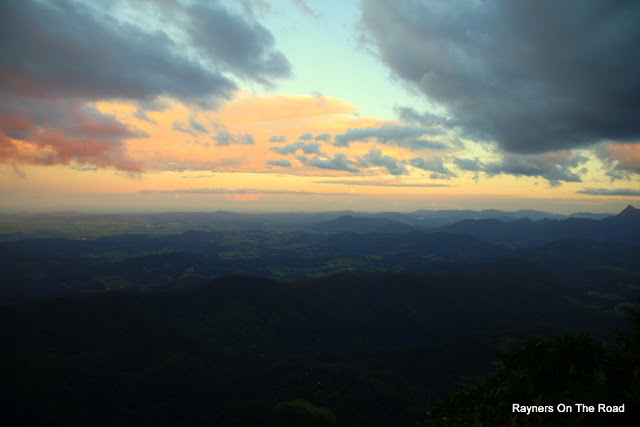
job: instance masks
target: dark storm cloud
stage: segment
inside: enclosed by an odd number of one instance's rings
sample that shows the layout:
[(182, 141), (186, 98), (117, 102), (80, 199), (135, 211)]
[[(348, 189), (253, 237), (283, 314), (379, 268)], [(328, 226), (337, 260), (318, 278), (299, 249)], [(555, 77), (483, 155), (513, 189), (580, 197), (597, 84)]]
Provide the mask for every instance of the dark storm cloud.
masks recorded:
[(304, 134), (298, 137), (300, 138), (297, 139), (304, 140), (309, 140), (313, 139), (313, 137), (312, 133), (308, 132)]
[(337, 147), (349, 147), (349, 142), (364, 141), (374, 138), (378, 143), (395, 145), (408, 148), (415, 148), (416, 144), (415, 142), (418, 137), (429, 134), (438, 134), (440, 131), (436, 129), (428, 129), (422, 127), (385, 124), (379, 127), (373, 127), (349, 129), (343, 134), (339, 134), (335, 136), (335, 141), (333, 145)]
[(353, 162), (347, 159), (346, 155), (342, 153), (336, 153), (333, 158), (321, 159), (316, 157), (310, 158), (304, 155), (297, 156), (297, 159), (307, 166), (310, 166), (322, 169), (344, 171), (356, 173), (360, 170), (352, 166)]
[(602, 196), (632, 196), (636, 197), (640, 196), (640, 190), (635, 189), (621, 188), (615, 189), (593, 188), (585, 188), (582, 190), (578, 190), (577, 193), (584, 194)]
[(500, 162), (482, 162), (477, 159), (454, 159), (453, 163), (462, 171), (481, 172), (491, 175), (507, 174), (517, 176), (541, 177), (549, 181), (552, 186), (559, 185), (561, 181), (566, 182), (581, 182), (581, 176), (570, 170), (580, 166), (588, 160), (586, 157), (566, 152), (557, 152), (538, 155), (529, 155), (505, 154)]
[(10, 93), (27, 94), (42, 97), (76, 97), (92, 100), (113, 98), (151, 100), (162, 93), (189, 101), (205, 104), (230, 98), (237, 86), (220, 72), (204, 68), (199, 62), (180, 54), (179, 46), (163, 32), (144, 32), (141, 28), (120, 22), (107, 14), (97, 15), (89, 8), (79, 3), (62, 0), (53, 4), (25, 1), (4, 2), (0, 19), (0, 67), (4, 76), (0, 89)]
[(273, 136), (269, 138), (269, 142), (286, 142), (286, 136)]
[(290, 161), (286, 159), (277, 159), (273, 160), (267, 160), (266, 164), (267, 163), (269, 165), (285, 167), (291, 167), (292, 165)]
[(287, 77), (291, 74), (290, 65), (286, 58), (280, 51), (276, 50), (273, 35), (264, 27), (246, 9), (244, 14), (233, 13), (223, 6), (226, 2), (218, 1), (192, 5), (185, 8), (190, 24), (188, 28), (188, 33), (193, 44), (199, 47), (209, 61), (215, 66), (219, 67), (225, 71), (229, 71), (243, 78), (253, 80), (269, 86), (273, 78)]
[(399, 164), (398, 165), (398, 161), (387, 155), (382, 155), (381, 150), (373, 149), (363, 156), (364, 160), (375, 166), (385, 167), (389, 173), (393, 175), (405, 175), (408, 173), (405, 167)]
[(361, 23), (367, 37), (382, 60), (396, 76), (408, 82), (447, 111), (442, 117), (407, 109), (399, 111), (401, 117), (427, 126), (438, 125), (455, 126), (462, 136), (496, 142), (507, 151), (515, 153), (541, 153), (586, 146), (604, 139), (623, 141), (636, 140), (640, 137), (640, 57), (635, 53), (640, 35), (640, 2), (599, 0), (470, 2), (466, 1), (393, 2), (382, 0), (363, 0)]
[(247, 133), (239, 134), (234, 134), (225, 129), (217, 131), (217, 134), (211, 137), (216, 143), (217, 146), (228, 146), (233, 144), (246, 145), (254, 145), (255, 141), (251, 135)]

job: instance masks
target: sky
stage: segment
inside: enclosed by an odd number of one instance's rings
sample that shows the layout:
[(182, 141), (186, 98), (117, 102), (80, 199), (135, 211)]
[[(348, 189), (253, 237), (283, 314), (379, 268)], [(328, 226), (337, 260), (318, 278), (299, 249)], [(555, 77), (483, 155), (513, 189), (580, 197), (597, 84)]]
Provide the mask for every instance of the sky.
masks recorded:
[(536, 1), (416, 0), (244, 0), (233, 1), (141, 0), (136, 2), (112, 0), (6, 0), (0, 4), (0, 211), (282, 211), (412, 211), (420, 209), (535, 209), (559, 213), (620, 211), (628, 204), (640, 206), (640, 56), (636, 55), (640, 31), (640, 2), (599, 0)]

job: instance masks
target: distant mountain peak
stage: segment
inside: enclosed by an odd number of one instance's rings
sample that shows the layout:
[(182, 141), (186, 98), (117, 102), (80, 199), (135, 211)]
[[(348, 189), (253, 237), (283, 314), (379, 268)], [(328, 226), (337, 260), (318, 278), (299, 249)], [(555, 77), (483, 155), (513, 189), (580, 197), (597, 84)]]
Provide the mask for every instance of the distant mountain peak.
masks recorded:
[(630, 205), (628, 205), (628, 206), (616, 216), (621, 217), (640, 217), (640, 209), (637, 209)]

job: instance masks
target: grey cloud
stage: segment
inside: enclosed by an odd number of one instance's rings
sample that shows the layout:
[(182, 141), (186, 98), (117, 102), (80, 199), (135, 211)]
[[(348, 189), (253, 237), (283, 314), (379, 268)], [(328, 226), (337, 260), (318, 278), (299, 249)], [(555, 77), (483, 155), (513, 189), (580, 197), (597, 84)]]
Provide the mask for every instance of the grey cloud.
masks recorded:
[(402, 144), (397, 144), (413, 150), (429, 149), (436, 150), (442, 150), (450, 147), (449, 145), (438, 141), (427, 140), (421, 139), (414, 139), (406, 142)]
[[(49, 2), (23, 0), (3, 2), (0, 9), (0, 116), (20, 116), (18, 122), (30, 124), (16, 131), (15, 125), (3, 120), (0, 135), (11, 133), (34, 144), (53, 148), (51, 153), (21, 151), (13, 142), (9, 156), (13, 162), (44, 165), (77, 162), (139, 173), (143, 163), (128, 158), (123, 143), (125, 139), (145, 136), (144, 132), (125, 126), (114, 118), (83, 110), (81, 104), (104, 100), (124, 100), (136, 102), (138, 109), (132, 114), (139, 119), (154, 123), (145, 112), (167, 108), (166, 98), (175, 98), (185, 103), (212, 108), (231, 98), (237, 89), (232, 77), (249, 79), (270, 85), (273, 79), (289, 76), (290, 66), (283, 54), (275, 49), (272, 34), (258, 22), (249, 9), (220, 1), (207, 2), (207, 6), (177, 1), (163, 2), (133, 2), (123, 15), (121, 2), (83, 2), (68, 0)], [(252, 136), (245, 134), (226, 138), (219, 134), (222, 146), (229, 143), (254, 144)], [(192, 135), (205, 128), (191, 119), (189, 128), (182, 123), (174, 123), (174, 128)], [(157, 20), (167, 25), (153, 27)], [(45, 130), (38, 135), (33, 129)]]
[(421, 113), (410, 107), (396, 107), (395, 110), (401, 120), (408, 123), (429, 127), (442, 125), (449, 126), (455, 126), (456, 123), (441, 116), (436, 115), (432, 113), (424, 112)]
[(239, 134), (233, 134), (225, 129), (220, 129), (212, 138), (216, 143), (217, 146), (226, 146), (234, 144), (243, 145), (254, 145), (255, 141), (251, 135), (247, 133)]
[(323, 134), (316, 135), (314, 139), (316, 141), (321, 141), (326, 142), (330, 141), (331, 137), (331, 134), (327, 133), (321, 133)]
[(19, 178), (24, 180), (28, 178), (27, 177), (23, 170), (17, 166), (16, 165), (12, 165), (12, 170), (16, 176), (20, 177)]
[(286, 142), (286, 136), (273, 136), (269, 138), (269, 142)]
[(559, 163), (556, 159), (540, 156), (521, 156), (507, 154), (504, 158), (501, 167), (503, 173), (516, 175), (535, 176), (540, 176), (548, 180), (552, 183), (559, 181), (572, 182), (581, 182), (581, 178), (576, 174), (570, 171), (568, 168), (577, 166), (576, 157), (582, 156), (575, 156)]
[(456, 159), (452, 162), (462, 171), (483, 172), (489, 175), (509, 174), (516, 176), (520, 176), (541, 177), (549, 181), (552, 186), (559, 185), (561, 181), (566, 182), (582, 182), (580, 176), (569, 169), (579, 166), (588, 160), (586, 157), (565, 152), (536, 155), (505, 154), (500, 162), (482, 162), (477, 159)]
[(153, 119), (152, 119), (146, 114), (144, 110), (138, 109), (134, 112), (133, 116), (139, 119), (147, 122), (153, 124), (157, 124), (157, 122)]
[(276, 159), (274, 160), (267, 160), (267, 164), (275, 166), (287, 167), (291, 167), (292, 165), (290, 161), (286, 159)]
[(302, 150), (304, 154), (312, 154), (323, 155), (320, 150), (321, 144), (313, 142), (309, 143), (306, 143), (302, 141), (298, 141), (281, 147), (271, 147), (270, 150), (282, 155), (295, 154), (298, 150)]
[(400, 116), (415, 123), (452, 126), (464, 137), (496, 142), (505, 150), (512, 153), (533, 154), (587, 146), (604, 139), (620, 141), (637, 141), (640, 135), (640, 57), (634, 54), (640, 35), (640, 2), (630, 0), (613, 2), (608, 0), (524, 1), (481, 2), (437, 0), (426, 2), (391, 2), (384, 0), (362, 0), (361, 26), (380, 58), (397, 77), (413, 85), (429, 99), (445, 109), (443, 117), (406, 109), (399, 111)]
[(189, 124), (192, 129), (198, 132), (207, 133), (208, 133), (208, 130), (192, 116), (190, 116), (189, 119)]
[(178, 131), (188, 134), (194, 137), (197, 137), (197, 134), (192, 130), (186, 127), (185, 124), (179, 121), (174, 121), (172, 124), (172, 129)]
[(341, 153), (336, 153), (333, 158), (325, 159), (321, 159), (316, 157), (312, 158), (302, 155), (297, 157), (297, 159), (307, 166), (310, 166), (323, 169), (332, 170), (345, 171), (353, 173), (359, 172), (360, 170), (350, 165), (353, 163), (348, 160), (345, 154)]
[(207, 59), (214, 65), (246, 79), (250, 79), (266, 85), (271, 85), (271, 79), (290, 76), (291, 72), (291, 67), (285, 56), (279, 51), (274, 48), (275, 42), (272, 34), (256, 20), (246, 9), (243, 14), (231, 12), (223, 6), (224, 2), (207, 2), (206, 5), (197, 3), (186, 7), (191, 25), (188, 29), (188, 33), (191, 39), (205, 54)]
[(481, 172), (484, 168), (484, 164), (476, 158), (475, 160), (463, 158), (457, 158), (452, 161), (459, 169), (466, 171)]
[(635, 189), (621, 188), (615, 189), (593, 188), (585, 188), (582, 190), (578, 190), (577, 193), (584, 194), (600, 196), (631, 196), (636, 197), (640, 196), (640, 190)]
[(98, 167), (94, 166), (79, 166), (75, 165), (77, 166), (71, 166), (71, 169), (82, 172), (91, 171), (96, 171)]
[[(146, 32), (141, 28), (120, 22), (107, 14), (101, 14), (80, 3), (62, 0), (53, 4), (26, 1), (4, 3), (0, 20), (0, 65), (8, 79), (2, 79), (0, 90), (12, 93), (27, 93), (41, 97), (76, 97), (90, 100), (105, 99), (130, 99), (151, 101), (158, 95), (165, 94), (201, 104), (216, 103), (230, 98), (237, 86), (220, 72), (206, 68), (181, 54), (179, 46), (163, 32)], [(17, 85), (9, 83), (18, 77), (21, 83)]]
[(394, 125), (390, 124), (385, 124), (379, 127), (373, 127), (349, 129), (343, 134), (339, 134), (335, 136), (335, 141), (333, 145), (337, 147), (348, 147), (350, 142), (359, 141), (364, 141), (370, 139), (374, 139), (383, 144), (393, 144), (399, 146), (410, 147), (408, 140), (415, 141), (416, 138), (427, 134), (434, 134), (439, 133), (439, 130), (413, 126)]
[(313, 139), (313, 135), (309, 132), (307, 132), (300, 136), (299, 137), (300, 140), (309, 140)]
[(387, 155), (382, 156), (381, 150), (372, 149), (368, 153), (363, 156), (365, 160), (371, 164), (376, 166), (380, 166), (386, 168), (389, 173), (393, 175), (404, 175), (408, 173), (406, 169), (403, 166), (399, 165), (397, 161), (391, 157)]
[(434, 157), (428, 160), (418, 157), (410, 160), (409, 164), (414, 167), (428, 171), (434, 172), (441, 175), (435, 175), (436, 179), (439, 178), (448, 178), (457, 176), (452, 171), (445, 167), (442, 158), (438, 157)]

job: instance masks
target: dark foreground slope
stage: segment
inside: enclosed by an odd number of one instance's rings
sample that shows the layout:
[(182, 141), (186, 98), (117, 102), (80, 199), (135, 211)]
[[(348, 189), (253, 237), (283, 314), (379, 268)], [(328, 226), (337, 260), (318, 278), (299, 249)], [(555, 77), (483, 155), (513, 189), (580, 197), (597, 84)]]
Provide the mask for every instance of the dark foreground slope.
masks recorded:
[(488, 372), (495, 352), (532, 335), (551, 335), (568, 330), (585, 330), (600, 334), (618, 324), (619, 317), (570, 302), (561, 292), (523, 269), (499, 279), (488, 273), (464, 278), (433, 278), (404, 275), (342, 274), (321, 279), (286, 284), (267, 279), (234, 276), (215, 280), (203, 287), (147, 293), (108, 293), (0, 307), (1, 332), (0, 371), (2, 386), (2, 419), (4, 425), (180, 425), (422, 425), (428, 404), (463, 378)]

